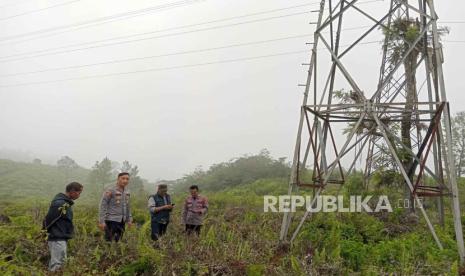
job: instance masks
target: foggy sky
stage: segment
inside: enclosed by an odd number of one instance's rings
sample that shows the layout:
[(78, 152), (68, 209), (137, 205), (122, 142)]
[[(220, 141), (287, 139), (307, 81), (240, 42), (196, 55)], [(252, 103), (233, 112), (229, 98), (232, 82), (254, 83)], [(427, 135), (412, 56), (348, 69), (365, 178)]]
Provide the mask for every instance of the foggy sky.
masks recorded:
[[(170, 179), (177, 178), (199, 166), (207, 167), (212, 164), (245, 154), (253, 154), (267, 147), (275, 157), (290, 157), (293, 150), (303, 89), (296, 84), (305, 83), (307, 68), (300, 65), (308, 62), (309, 53), (295, 54), (254, 60), (70, 81), (22, 86), (0, 87), (0, 149), (27, 150), (35, 156), (51, 162), (64, 155), (69, 155), (86, 168), (106, 156), (118, 162), (127, 160), (140, 166), (142, 176), (151, 179)], [(157, 55), (308, 34), (313, 33), (314, 25), (307, 24), (316, 20), (317, 13), (285, 17), (279, 19), (155, 39), (2, 63), (2, 57), (27, 52), (145, 32), (319, 1), (290, 0), (208, 0), (188, 5), (20, 43), (7, 43), (2, 38), (136, 10), (175, 1), (140, 0), (136, 1), (84, 0), (35, 13), (9, 18), (13, 15), (66, 2), (62, 0), (45, 1), (25, 0), (0, 10), (0, 75), (123, 59)], [(287, 52), (311, 50), (305, 43), (313, 41), (310, 36), (213, 51), (172, 56), (59, 71), (9, 77), (0, 76), (0, 86), (158, 68), (173, 67)], [(465, 110), (463, 55), (464, 43), (444, 42), (446, 87), (453, 112)], [(359, 56), (351, 59), (360, 65), (355, 75), (362, 84), (371, 87), (376, 84), (381, 58), (380, 45), (368, 45), (358, 51)], [(458, 0), (436, 1), (436, 8), (441, 21), (464, 21), (465, 2)], [(214, 26), (317, 9), (316, 5), (206, 25)], [(465, 24), (444, 24), (452, 30), (445, 40), (465, 40)], [(388, 0), (362, 6), (377, 12), (384, 13)], [(344, 22), (346, 27), (355, 27), (371, 23), (353, 18)], [(368, 65), (367, 52), (378, 56), (376, 66)], [(11, 4), (13, 0), (1, 0), (0, 7)], [(357, 37), (347, 32), (347, 43)], [(380, 39), (380, 34), (366, 40)], [(194, 30), (206, 26), (198, 26), (186, 30)], [(182, 29), (161, 34), (186, 31)]]

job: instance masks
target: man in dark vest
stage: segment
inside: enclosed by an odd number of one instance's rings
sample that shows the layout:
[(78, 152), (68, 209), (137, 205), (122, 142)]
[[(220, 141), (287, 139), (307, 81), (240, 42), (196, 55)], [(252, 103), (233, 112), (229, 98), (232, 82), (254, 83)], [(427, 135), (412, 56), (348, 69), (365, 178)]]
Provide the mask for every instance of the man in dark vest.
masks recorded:
[(157, 193), (155, 195), (151, 195), (148, 200), (148, 206), (151, 216), (151, 236), (152, 240), (157, 241), (160, 236), (164, 235), (167, 229), (170, 219), (170, 214), (173, 208), (174, 204), (171, 203), (171, 198), (167, 191), (168, 190), (167, 185), (161, 184), (158, 187)]
[(83, 191), (83, 187), (80, 183), (72, 182), (66, 186), (65, 193), (60, 193), (55, 196), (51, 203), (47, 214), (44, 221), (44, 227), (48, 233), (48, 245), (51, 257), (49, 264), (49, 270), (53, 272), (61, 270), (65, 262), (67, 255), (67, 241), (72, 238), (74, 234), (73, 215), (73, 211), (72, 207), (75, 200), (79, 198), (82, 191)]

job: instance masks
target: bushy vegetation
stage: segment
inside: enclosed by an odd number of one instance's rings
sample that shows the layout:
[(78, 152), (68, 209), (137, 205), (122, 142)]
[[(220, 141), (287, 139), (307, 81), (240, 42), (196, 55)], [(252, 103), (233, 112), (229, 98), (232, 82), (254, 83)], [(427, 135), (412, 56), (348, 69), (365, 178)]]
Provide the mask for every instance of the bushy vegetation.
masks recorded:
[(289, 165), (285, 163), (285, 159), (281, 158), (277, 160), (273, 159), (265, 148), (259, 154), (250, 156), (248, 155), (217, 164), (213, 165), (206, 171), (200, 168), (193, 172), (185, 176), (176, 183), (177, 188), (185, 189), (186, 188), (193, 183), (197, 184), (208, 190), (215, 191), (221, 190), (227, 188), (231, 188), (238, 185), (249, 184), (259, 179), (266, 178), (274, 178), (287, 177), (290, 172)]
[[(283, 160), (274, 160), (263, 153), (256, 156), (251, 156), (235, 159), (218, 166), (213, 166), (193, 182), (202, 186), (202, 192), (209, 197), (210, 208), (201, 236), (188, 238), (184, 235), (180, 220), (180, 207), (187, 192), (179, 187), (173, 199), (177, 203), (167, 235), (156, 245), (150, 239), (150, 220), (146, 207), (146, 195), (140, 195), (133, 199), (133, 215), (137, 226), (128, 230), (122, 243), (109, 245), (103, 241), (102, 233), (96, 227), (97, 205), (95, 200), (77, 200), (75, 207), (76, 238), (70, 242), (68, 263), (65, 270), (66, 275), (309, 275), (346, 275), (350, 274), (367, 275), (455, 275), (459, 272), (453, 227), (449, 215), (444, 228), (436, 227), (445, 249), (439, 250), (422, 220), (412, 219), (400, 208), (391, 213), (368, 214), (364, 213), (353, 213), (314, 214), (304, 226), (292, 247), (279, 246), (277, 242), (282, 217), (278, 214), (263, 212), (263, 194), (286, 194), (288, 168)], [(32, 194), (21, 194), (14, 200), (3, 201), (0, 205), (0, 275), (46, 275), (48, 256), (46, 243), (40, 236), (40, 223), (47, 209), (50, 198), (39, 198)], [(346, 194), (364, 192), (360, 175), (354, 173), (340, 192)], [(57, 186), (49, 189), (48, 193), (62, 191), (57, 179)], [(14, 180), (26, 186), (28, 177)], [(187, 186), (189, 179), (185, 178), (178, 182)], [(242, 177), (239, 172), (248, 166)], [(329, 189), (329, 193), (334, 193), (339, 189)], [(215, 186), (223, 177), (226, 181)], [(55, 168), (44, 166), (45, 170)], [(10, 191), (3, 189), (2, 193)]]

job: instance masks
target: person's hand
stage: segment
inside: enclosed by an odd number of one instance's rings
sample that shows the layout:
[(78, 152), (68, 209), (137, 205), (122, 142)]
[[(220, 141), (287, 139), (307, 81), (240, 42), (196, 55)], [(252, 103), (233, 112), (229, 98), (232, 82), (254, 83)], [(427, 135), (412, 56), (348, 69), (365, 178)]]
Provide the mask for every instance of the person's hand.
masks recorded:
[(106, 227), (106, 224), (104, 223), (100, 223), (99, 222), (98, 227), (101, 231), (104, 231)]
[(130, 220), (127, 224), (128, 228), (131, 228), (133, 226), (133, 222), (131, 221)]
[(168, 204), (170, 205), (165, 205), (164, 208), (169, 210), (173, 209), (173, 205)]

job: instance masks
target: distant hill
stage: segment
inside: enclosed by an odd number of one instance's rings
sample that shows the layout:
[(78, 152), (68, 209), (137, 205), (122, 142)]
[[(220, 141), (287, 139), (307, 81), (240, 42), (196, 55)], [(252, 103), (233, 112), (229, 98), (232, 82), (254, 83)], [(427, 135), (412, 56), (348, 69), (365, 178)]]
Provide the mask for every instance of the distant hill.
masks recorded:
[[(287, 181), (290, 169), (284, 158), (276, 159), (272, 158), (267, 150), (262, 150), (259, 154), (242, 156), (228, 161), (213, 165), (207, 170), (197, 170), (177, 180), (169, 181), (159, 181), (160, 183), (150, 183), (146, 180), (139, 177), (133, 179), (131, 189), (134, 193), (137, 184), (148, 193), (155, 192), (157, 184), (164, 183), (170, 185), (170, 192), (184, 194), (192, 184), (197, 184), (202, 191), (217, 192), (224, 190), (229, 190), (235, 187), (247, 189), (251, 187), (258, 191), (276, 191), (277, 186), (286, 188), (286, 185), (282, 185), (282, 179)], [(92, 181), (91, 170), (81, 167), (74, 163), (69, 166), (59, 166), (43, 164), (38, 158), (30, 162), (17, 162), (5, 159), (0, 159), (0, 200), (11, 200), (29, 198), (49, 200), (51, 196), (63, 191), (66, 184), (72, 181), (77, 181), (84, 184), (84, 192), (81, 199), (99, 200), (103, 187), (112, 184), (115, 176), (113, 170), (103, 173), (93, 170), (93, 176), (105, 175), (104, 180), (99, 178)], [(279, 179), (279, 185), (272, 181), (267, 180)], [(105, 183), (92, 185), (88, 183)], [(108, 166), (108, 170), (113, 169)], [(96, 166), (99, 168), (104, 166)]]
[[(59, 192), (63, 191), (66, 184), (72, 181), (85, 182), (89, 174), (90, 170), (80, 167), (70, 170), (64, 170), (52, 165), (46, 165), (38, 163), (26, 163), (13, 161), (4, 159), (0, 159), (0, 200), (12, 200), (27, 197), (31, 197), (49, 199), (49, 197)], [(87, 197), (84, 193), (83, 197)]]
[(285, 158), (274, 159), (265, 148), (259, 154), (253, 155), (247, 155), (224, 162), (210, 166), (207, 170), (198, 169), (191, 173), (186, 175), (182, 178), (175, 181), (174, 187), (176, 192), (181, 191), (185, 192), (191, 184), (198, 185), (201, 190), (216, 192), (237, 187), (246, 186), (262, 179), (288, 179), (290, 172), (290, 165), (286, 163)]

